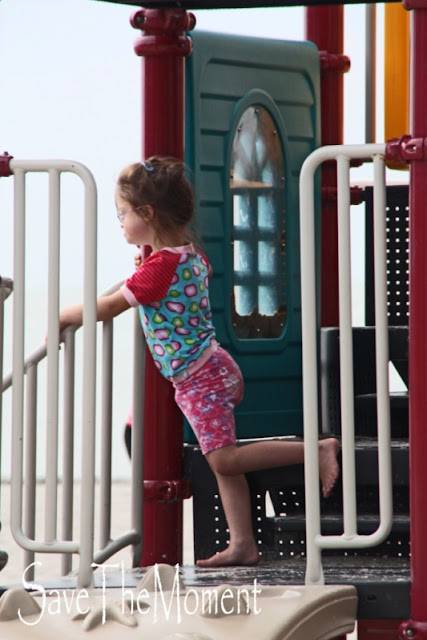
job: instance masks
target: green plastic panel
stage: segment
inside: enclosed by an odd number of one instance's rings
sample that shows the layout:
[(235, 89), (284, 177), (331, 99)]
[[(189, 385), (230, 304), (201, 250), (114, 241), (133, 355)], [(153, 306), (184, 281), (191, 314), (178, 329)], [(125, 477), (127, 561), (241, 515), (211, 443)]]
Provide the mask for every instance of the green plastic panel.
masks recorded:
[[(239, 438), (302, 434), (302, 374), (299, 229), (299, 176), (303, 160), (320, 145), (320, 67), (318, 51), (311, 42), (286, 42), (193, 31), (190, 35), (195, 49), (186, 64), (186, 161), (193, 171), (196, 196), (197, 224), (202, 240), (202, 248), (209, 256), (214, 272), (210, 287), (211, 299), (219, 343), (230, 352), (240, 365), (245, 379), (245, 397), (236, 411), (237, 434)], [(274, 121), (281, 143), (284, 158), (283, 223), (285, 234), (286, 267), (281, 286), (286, 293), (286, 309), (280, 337), (242, 339), (237, 337), (232, 313), (233, 271), (236, 262), (233, 256), (233, 199), (230, 183), (233, 143), (242, 114), (253, 104), (267, 110)], [(186, 442), (196, 442), (187, 424), (185, 438)]]

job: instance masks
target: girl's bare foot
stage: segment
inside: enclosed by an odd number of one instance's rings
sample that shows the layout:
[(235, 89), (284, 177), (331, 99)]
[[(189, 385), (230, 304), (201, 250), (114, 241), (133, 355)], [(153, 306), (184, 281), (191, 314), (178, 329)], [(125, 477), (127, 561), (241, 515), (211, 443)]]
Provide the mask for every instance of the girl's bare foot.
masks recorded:
[(196, 561), (198, 566), (202, 568), (207, 568), (227, 566), (253, 566), (259, 563), (260, 558), (257, 546), (255, 545), (249, 547), (241, 547), (233, 551), (230, 547), (229, 547), (222, 551), (215, 554), (209, 558)]
[(337, 460), (337, 456), (339, 451), (339, 442), (334, 438), (330, 438), (319, 441), (319, 473), (322, 485), (322, 494), (325, 498), (329, 496), (339, 475), (339, 468)]

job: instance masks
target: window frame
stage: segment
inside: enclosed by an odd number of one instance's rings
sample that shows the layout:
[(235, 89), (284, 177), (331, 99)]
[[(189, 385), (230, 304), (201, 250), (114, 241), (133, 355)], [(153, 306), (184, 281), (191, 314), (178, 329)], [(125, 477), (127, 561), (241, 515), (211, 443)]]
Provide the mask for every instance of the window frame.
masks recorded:
[(230, 279), (229, 284), (229, 304), (226, 319), (230, 338), (237, 352), (252, 352), (258, 350), (261, 342), (264, 351), (276, 351), (280, 346), (284, 348), (287, 341), (287, 329), (290, 319), (289, 285), (290, 281), (288, 247), (290, 242), (285, 234), (284, 238), (286, 255), (285, 280), (284, 284), (286, 295), (285, 303), (286, 307), (286, 313), (281, 333), (279, 337), (254, 337), (246, 338), (237, 336), (233, 324), (233, 308), (232, 297), (234, 289), (234, 261), (233, 248), (234, 226), (233, 214), (234, 210), (233, 203), (233, 192), (230, 185), (230, 180), (232, 168), (233, 144), (242, 115), (248, 108), (259, 106), (265, 109), (274, 122), (279, 138), (283, 156), (284, 168), (284, 229), (288, 229), (289, 201), (290, 196), (289, 181), (289, 155), (288, 136), (279, 109), (271, 97), (265, 92), (261, 90), (252, 90), (237, 102), (233, 111), (231, 125), (229, 130), (225, 164), (225, 203), (226, 207), (225, 224), (225, 234), (229, 241), (228, 262), (228, 271)]

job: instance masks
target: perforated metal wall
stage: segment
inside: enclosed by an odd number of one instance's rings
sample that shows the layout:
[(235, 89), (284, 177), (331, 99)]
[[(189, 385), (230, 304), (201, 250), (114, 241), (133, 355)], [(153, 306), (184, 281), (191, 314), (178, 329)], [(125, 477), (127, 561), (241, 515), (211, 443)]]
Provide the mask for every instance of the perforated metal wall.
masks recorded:
[[(408, 324), (409, 307), (409, 297), (408, 293), (409, 283), (409, 209), (408, 199), (409, 185), (389, 185), (387, 189), (386, 197), (387, 249), (388, 299), (388, 314), (390, 326), (400, 326)], [(365, 189), (366, 195), (365, 205), (366, 209), (366, 256), (365, 263), (366, 267), (365, 306), (365, 319), (367, 325), (375, 325), (375, 320), (373, 233), (373, 188), (369, 187)]]

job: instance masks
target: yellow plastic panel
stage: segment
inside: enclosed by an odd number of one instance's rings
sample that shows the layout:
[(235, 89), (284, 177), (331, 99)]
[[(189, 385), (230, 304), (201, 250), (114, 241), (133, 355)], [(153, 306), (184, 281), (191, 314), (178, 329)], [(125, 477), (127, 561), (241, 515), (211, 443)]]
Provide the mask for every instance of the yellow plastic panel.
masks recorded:
[[(384, 69), (385, 115), (385, 139), (398, 138), (409, 133), (409, 69), (410, 37), (409, 12), (405, 10), (401, 4), (397, 3), (385, 4), (385, 51), (384, 55), (385, 65)], [(396, 169), (409, 169), (407, 164), (390, 164), (390, 167)]]

